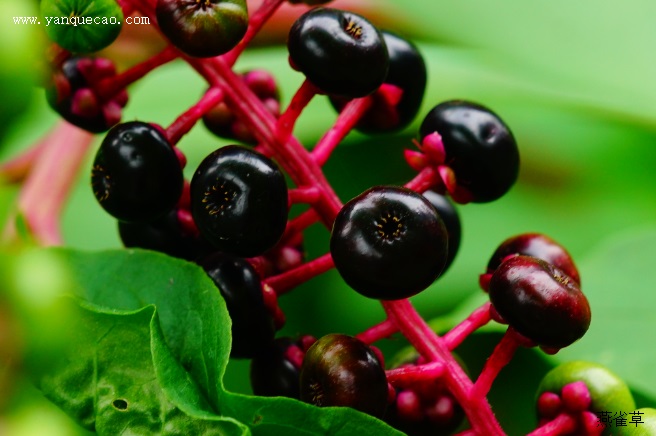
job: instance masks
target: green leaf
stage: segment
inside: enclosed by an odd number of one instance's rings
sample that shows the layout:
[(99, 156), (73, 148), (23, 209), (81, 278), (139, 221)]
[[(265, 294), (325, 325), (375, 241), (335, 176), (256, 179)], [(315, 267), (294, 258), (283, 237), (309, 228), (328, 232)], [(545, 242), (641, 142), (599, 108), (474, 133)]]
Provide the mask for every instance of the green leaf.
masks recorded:
[(236, 421), (206, 414), (211, 420), (197, 418), (186, 414), (169, 400), (164, 384), (176, 385), (176, 399), (199, 409), (206, 408), (204, 399), (194, 383), (181, 375), (184, 371), (171, 356), (163, 341), (155, 308), (151, 305), (134, 312), (110, 310), (80, 302), (70, 327), (70, 336), (74, 339), (55, 364), (40, 376), (38, 385), (45, 395), (70, 414), (85, 427), (101, 434), (120, 434), (127, 430), (131, 433), (142, 434), (243, 434), (245, 428)]
[[(130, 404), (143, 397), (145, 404), (139, 403), (133, 419), (120, 421), (131, 429), (132, 425), (155, 425), (141, 420), (142, 415), (151, 413), (151, 419), (161, 425), (172, 419), (173, 425), (196, 426), (204, 431), (224, 425), (224, 418), (243, 423), (255, 434), (400, 434), (379, 420), (349, 408), (319, 408), (292, 399), (255, 397), (231, 393), (224, 390), (222, 380), (229, 356), (230, 336), (230, 323), (227, 311), (219, 292), (201, 268), (194, 264), (144, 250), (120, 250), (97, 253), (89, 253), (60, 249), (51, 249), (69, 267), (72, 276), (77, 278), (79, 286), (74, 292), (83, 302), (83, 325), (72, 329), (77, 334), (61, 371), (40, 384), (47, 393), (88, 427), (94, 423), (100, 433), (116, 434), (117, 425), (106, 423), (104, 414), (117, 414), (115, 400), (128, 399)], [(111, 374), (111, 383), (90, 383), (100, 373)], [(93, 397), (104, 397), (102, 407), (93, 407)], [(162, 410), (171, 415), (153, 414), (153, 410)], [(98, 363), (102, 363), (102, 370), (96, 370)], [(104, 398), (107, 388), (111, 394)]]

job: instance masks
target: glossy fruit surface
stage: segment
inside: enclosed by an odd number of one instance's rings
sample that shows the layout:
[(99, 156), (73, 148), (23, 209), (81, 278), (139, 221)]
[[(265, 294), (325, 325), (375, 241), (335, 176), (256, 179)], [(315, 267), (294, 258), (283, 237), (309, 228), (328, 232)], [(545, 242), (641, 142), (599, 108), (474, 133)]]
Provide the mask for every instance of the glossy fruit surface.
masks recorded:
[(374, 353), (368, 346), (356, 338), (340, 334), (331, 334), (321, 338), (308, 349), (302, 365), (300, 380), (301, 389), (300, 394), (302, 400), (321, 407), (338, 406), (344, 406), (353, 408), (377, 417), (382, 417), (387, 404), (388, 387), (384, 369)]
[(215, 253), (201, 261), (200, 265), (214, 282), (225, 300), (228, 312), (232, 321), (232, 342), (231, 357), (240, 358), (253, 358), (262, 349), (270, 344), (274, 340), (275, 331), (273, 319), (265, 307), (262, 292), (260, 279), (256, 272), (246, 260), (239, 258), (219, 253)]
[(594, 412), (607, 411), (612, 413), (620, 411), (628, 412), (635, 410), (635, 404), (632, 394), (624, 381), (603, 365), (584, 361), (572, 361), (560, 365), (548, 372), (539, 385), (536, 398), (546, 392), (550, 392), (560, 395), (563, 387), (571, 383), (581, 381), (585, 383), (591, 395), (592, 401), (589, 409)]
[(204, 159), (193, 176), (191, 183), (191, 193), (192, 215), (201, 234), (219, 250), (243, 257), (253, 257), (263, 253), (275, 245), (283, 234), (287, 220), (287, 188), (284, 176), (273, 161), (256, 151), (240, 146), (227, 146), (217, 150)]
[(282, 396), (299, 399), (300, 397), (300, 389), (299, 385), (300, 375), (300, 368), (298, 368), (287, 358), (286, 354), (289, 347), (298, 346), (295, 341), (288, 337), (278, 338), (269, 345), (260, 350), (251, 362), (250, 371), (251, 386), (255, 395), (266, 396)]
[[(373, 94), (374, 100), (373, 107), (366, 112), (356, 126), (358, 130), (367, 133), (381, 133), (397, 131), (406, 127), (415, 117), (421, 105), (426, 87), (427, 74), (424, 60), (416, 46), (409, 41), (389, 31), (381, 31), (389, 57), (389, 68), (384, 83), (393, 85), (401, 89), (402, 94), (398, 103), (391, 105), (377, 94)], [(337, 110), (341, 110), (348, 101), (347, 99), (331, 96), (330, 101)]]
[(319, 7), (312, 9), (301, 16), (290, 29), (288, 40), (288, 48), (292, 65), (302, 72), (316, 86), (326, 93), (354, 98), (366, 96), (376, 90), (383, 82), (387, 74), (389, 59), (384, 40), (380, 32), (368, 21), (357, 14), (335, 9)]
[(459, 249), (461, 238), (461, 224), (457, 209), (451, 201), (446, 197), (430, 190), (423, 193), (424, 197), (428, 199), (432, 206), (436, 209), (446, 228), (448, 236), (448, 254), (446, 264), (444, 268), (443, 273), (447, 270), (453, 261)]
[(616, 432), (616, 436), (656, 436), (656, 409), (647, 407), (628, 412), (626, 417), (627, 421), (627, 426), (617, 426), (613, 428)]
[(348, 202), (336, 217), (331, 234), (330, 249), (336, 268), (346, 283), (359, 293), (370, 298), (390, 300), (406, 298), (422, 291), (438, 278), (444, 268), (448, 254), (448, 235), (444, 223), (428, 200), (421, 195), (402, 187), (378, 186), (370, 189)]
[(498, 116), (487, 108), (475, 103), (459, 100), (452, 100), (437, 105), (425, 116), (420, 128), (421, 138), (436, 132), (442, 137), (446, 155), (446, 164), (454, 171), (458, 185), (468, 190), (473, 197), (473, 201), (481, 203), (493, 201), (504, 195), (516, 181), (519, 171), (519, 154), (516, 142), (510, 130)]
[(158, 0), (156, 8), (157, 21), (164, 35), (178, 48), (190, 56), (201, 57), (211, 57), (221, 55), (236, 46), (245, 34), (248, 24), (248, 12), (245, 0), (201, 0), (197, 1), (181, 0)]
[(119, 220), (130, 222), (146, 222), (154, 220), (169, 212), (175, 205), (181, 195), (183, 186), (183, 176), (181, 166), (174, 150), (159, 130), (149, 124), (141, 122), (128, 122), (116, 126), (110, 130), (99, 148), (92, 167), (91, 182), (94, 194), (101, 206), (111, 215)]
[(555, 348), (566, 347), (582, 337), (586, 332), (590, 324), (591, 316), (590, 307), (586, 297), (580, 290), (578, 284), (561, 270), (546, 262), (530, 256), (516, 256), (505, 261), (495, 272), (490, 280), (489, 289), (490, 300), (498, 313), (517, 331), (540, 345)]
[(506, 239), (496, 250), (491, 257), (487, 267), (489, 273), (493, 273), (496, 269), (506, 257), (517, 254), (530, 256), (538, 258), (559, 268), (578, 283), (580, 284), (580, 276), (572, 258), (565, 248), (552, 239), (545, 235), (537, 233), (526, 233)]
[(123, 244), (127, 248), (139, 248), (148, 249), (164, 253), (171, 256), (193, 261), (210, 254), (214, 250), (208, 242), (196, 235), (186, 234), (179, 223), (176, 210), (173, 210), (164, 216), (154, 221), (145, 223), (131, 223), (119, 221), (118, 225), (119, 235)]

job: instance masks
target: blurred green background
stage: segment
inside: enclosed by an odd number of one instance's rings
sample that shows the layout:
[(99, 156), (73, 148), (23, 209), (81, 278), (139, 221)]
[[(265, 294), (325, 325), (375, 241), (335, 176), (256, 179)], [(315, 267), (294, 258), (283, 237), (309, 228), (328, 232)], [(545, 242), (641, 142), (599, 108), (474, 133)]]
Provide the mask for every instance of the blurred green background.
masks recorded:
[[(656, 305), (656, 279), (652, 273), (656, 252), (656, 63), (652, 54), (656, 36), (656, 3), (646, 0), (618, 2), (580, 1), (420, 0), (337, 1), (334, 5), (356, 10), (382, 26), (413, 39), (425, 57), (429, 72), (428, 88), (419, 120), (404, 132), (391, 136), (350, 135), (324, 168), (329, 179), (344, 202), (375, 184), (402, 184), (413, 175), (402, 158), (402, 149), (410, 147), (422, 115), (439, 102), (453, 98), (471, 99), (494, 109), (514, 131), (521, 152), (520, 180), (508, 195), (494, 203), (459, 207), (463, 226), (462, 246), (453, 266), (436, 284), (411, 300), (426, 319), (441, 318), (440, 325), (448, 326), (485, 299), (476, 283), (495, 247), (509, 236), (530, 231), (544, 232), (568, 248), (581, 270), (583, 290), (591, 302), (593, 318), (589, 334), (570, 348), (548, 358), (538, 352), (525, 351), (502, 374), (490, 397), (508, 434), (523, 434), (535, 426), (531, 402), (540, 377), (556, 362), (580, 357), (607, 365), (630, 383), (640, 405), (656, 406), (656, 357), (651, 341), (656, 330), (653, 312)], [(0, 4), (3, 40), (15, 43), (0, 45), (0, 124), (1, 158), (8, 159), (43, 135), (58, 119), (46, 105), (42, 90), (32, 86), (33, 57), (41, 32), (9, 22), (10, 15), (32, 15), (28, 5)], [(280, 300), (289, 321), (282, 334), (356, 333), (383, 319), (382, 308), (348, 289), (336, 273), (327, 273)], [(137, 119), (167, 125), (198, 98), (205, 85), (184, 63), (174, 61), (133, 86), (123, 120)], [(88, 185), (87, 164), (65, 210), (63, 224), (66, 243), (72, 247), (91, 250), (120, 247), (115, 222), (98, 207)], [(275, 30), (239, 60), (237, 70), (266, 66), (278, 79), (286, 102), (303, 79), (289, 68), (285, 48)], [(300, 119), (294, 134), (310, 148), (336, 118), (325, 98), (316, 98)], [(188, 157), (188, 176), (204, 156), (223, 143), (198, 126), (179, 144)], [(492, 327), (466, 343), (460, 351), (473, 375), (477, 372), (500, 336)], [(309, 259), (327, 252), (328, 231), (315, 225), (307, 232), (305, 244)], [(230, 389), (248, 392), (247, 362), (233, 362), (225, 382)], [(0, 217), (6, 217), (16, 197), (18, 186), (0, 186)], [(381, 345), (387, 356), (406, 344), (395, 338)]]

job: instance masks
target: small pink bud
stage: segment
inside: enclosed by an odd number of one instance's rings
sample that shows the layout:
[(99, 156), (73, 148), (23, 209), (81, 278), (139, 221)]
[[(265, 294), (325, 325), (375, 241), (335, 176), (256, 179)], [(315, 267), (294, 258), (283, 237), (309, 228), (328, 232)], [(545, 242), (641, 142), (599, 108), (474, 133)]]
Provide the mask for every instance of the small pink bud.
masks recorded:
[(436, 132), (428, 135), (423, 138), (421, 146), (422, 150), (435, 164), (440, 165), (445, 162), (446, 156), (443, 142), (441, 136)]
[(560, 398), (556, 393), (550, 392), (545, 392), (540, 395), (537, 401), (537, 407), (538, 415), (542, 418), (552, 419), (556, 417), (560, 412), (562, 406), (562, 402)]
[(562, 388), (561, 395), (564, 406), (568, 411), (575, 412), (587, 411), (590, 406), (592, 400), (591, 395), (584, 381), (578, 381), (566, 385)]
[(75, 92), (72, 99), (72, 103), (71, 112), (75, 115), (86, 118), (91, 118), (97, 116), (99, 112), (98, 102), (93, 92), (88, 88), (82, 88)]
[(405, 390), (398, 393), (396, 399), (396, 405), (399, 417), (404, 420), (417, 422), (423, 420), (423, 413), (419, 396), (413, 390)]

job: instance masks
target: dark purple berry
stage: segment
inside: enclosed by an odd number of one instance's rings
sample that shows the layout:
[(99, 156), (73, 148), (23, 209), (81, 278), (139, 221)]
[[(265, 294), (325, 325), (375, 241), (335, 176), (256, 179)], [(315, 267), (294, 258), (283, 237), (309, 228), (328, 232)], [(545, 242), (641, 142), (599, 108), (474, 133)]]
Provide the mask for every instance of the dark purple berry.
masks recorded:
[(158, 0), (156, 8), (157, 20), (161, 30), (174, 46), (190, 56), (201, 57), (214, 57), (225, 53), (237, 45), (244, 35), (248, 26), (248, 14), (245, 0)]
[(252, 358), (273, 341), (275, 333), (274, 321), (264, 303), (260, 278), (250, 264), (244, 259), (218, 253), (214, 253), (199, 263), (214, 282), (225, 300), (228, 312), (232, 321), (232, 342), (231, 357), (240, 358)]
[(320, 407), (341, 406), (350, 407), (377, 417), (382, 417), (387, 406), (388, 386), (384, 370), (374, 352), (365, 344), (356, 338), (340, 334), (331, 334), (321, 338), (308, 349), (301, 368), (300, 385), (300, 396), (302, 400)]
[(578, 283), (581, 284), (579, 273), (572, 258), (565, 248), (552, 239), (545, 235), (537, 233), (526, 233), (509, 238), (502, 243), (496, 250), (489, 261), (487, 268), (487, 273), (493, 273), (503, 261), (509, 256), (517, 254), (535, 257), (554, 265), (563, 271)]
[(339, 213), (334, 222), (330, 243), (330, 249), (337, 270), (348, 285), (361, 294), (370, 298), (392, 300), (410, 297), (422, 291), (437, 279), (443, 271), (448, 255), (448, 235), (445, 225), (435, 209), (425, 197), (405, 188), (384, 186), (378, 186), (370, 189), (348, 202)]
[(433, 191), (426, 191), (423, 194), (437, 211), (444, 223), (448, 234), (448, 257), (444, 268), (443, 273), (447, 270), (453, 261), (459, 249), (461, 238), (461, 222), (456, 208), (448, 198)]
[(518, 332), (542, 346), (559, 349), (568, 346), (582, 337), (589, 328), (591, 317), (590, 307), (586, 297), (581, 291), (577, 282), (557, 267), (537, 258), (519, 255), (508, 259), (500, 265), (494, 273), (489, 284), (489, 297), (496, 311)]
[(481, 203), (493, 201), (504, 195), (513, 185), (517, 179), (519, 171), (519, 154), (516, 142), (510, 130), (498, 116), (487, 108), (477, 104), (460, 100), (454, 100), (441, 103), (433, 108), (425, 117), (420, 128), (421, 138), (436, 132), (442, 137), (446, 156), (445, 164), (454, 171), (458, 185), (467, 190), (472, 195), (472, 201)]
[[(426, 66), (423, 58), (416, 47), (409, 41), (389, 31), (382, 31), (389, 58), (389, 68), (384, 83), (398, 87), (402, 94), (398, 103), (392, 104), (379, 94), (373, 94), (374, 101), (373, 105), (363, 116), (355, 128), (365, 133), (381, 133), (397, 131), (407, 127), (415, 117), (421, 105), (425, 90), (427, 77)], [(341, 111), (349, 99), (331, 96), (330, 101), (336, 109)]]
[(125, 247), (130, 248), (138, 248), (154, 250), (171, 256), (193, 261), (210, 254), (214, 249), (210, 244), (198, 235), (186, 233), (183, 229), (178, 219), (176, 210), (173, 210), (164, 216), (154, 221), (146, 223), (138, 223), (118, 222), (119, 235)]
[(283, 396), (298, 399), (300, 398), (300, 367), (297, 367), (293, 361), (289, 359), (288, 354), (291, 347), (297, 347), (299, 353), (302, 353), (300, 344), (288, 337), (283, 337), (277, 339), (267, 346), (260, 350), (251, 362), (250, 371), (251, 386), (255, 395), (266, 396)]
[(179, 160), (173, 148), (158, 129), (149, 124), (141, 122), (128, 122), (116, 126), (110, 130), (99, 148), (92, 167), (91, 182), (94, 194), (101, 206), (111, 215), (119, 220), (129, 222), (151, 222), (171, 211), (180, 197), (183, 187), (183, 175)]
[(280, 239), (286, 227), (288, 203), (287, 185), (283, 175), (275, 163), (260, 153), (245, 147), (232, 145), (220, 148), (204, 159), (193, 176), (191, 183), (191, 207), (193, 218), (202, 235), (219, 250), (242, 257), (253, 257), (261, 254), (273, 247)]
[(319, 7), (306, 12), (296, 21), (290, 30), (288, 41), (288, 49), (292, 65), (306, 76), (308, 80), (327, 94), (333, 94), (352, 98), (365, 96), (375, 91), (383, 82), (387, 74), (389, 59), (384, 40), (380, 32), (368, 21), (357, 14), (335, 9)]

